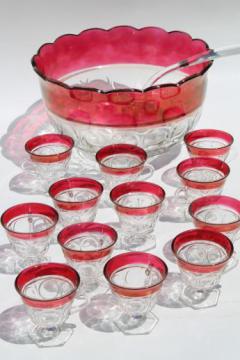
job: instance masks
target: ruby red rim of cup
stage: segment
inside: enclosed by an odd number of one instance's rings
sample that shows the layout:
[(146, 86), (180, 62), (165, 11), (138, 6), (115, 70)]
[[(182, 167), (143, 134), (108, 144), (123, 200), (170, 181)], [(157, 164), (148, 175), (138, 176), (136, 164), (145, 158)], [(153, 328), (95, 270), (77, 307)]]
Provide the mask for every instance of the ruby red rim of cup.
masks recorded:
[[(98, 223), (94, 222), (84, 222), (86, 223), (81, 223), (70, 225), (66, 227), (60, 231), (57, 238), (59, 243), (62, 248), (73, 254), (77, 254), (79, 253), (92, 255), (97, 258), (100, 257), (102, 253), (105, 254), (107, 250), (111, 250), (115, 244), (117, 240), (118, 236), (116, 230), (111, 227), (105, 224)], [(100, 234), (104, 234), (108, 235), (112, 242), (107, 246), (92, 250), (84, 250), (72, 249), (67, 246), (68, 242), (72, 240), (72, 238), (78, 235), (86, 233), (87, 232), (95, 232), (93, 233), (99, 232)]]
[[(214, 269), (214, 267), (218, 267), (220, 265), (224, 265), (231, 257), (233, 253), (234, 249), (233, 245), (229, 238), (222, 233), (209, 230), (199, 229), (192, 229), (183, 232), (177, 235), (173, 240), (171, 246), (172, 251), (176, 258), (182, 263), (188, 265), (188, 264), (192, 265), (192, 268), (196, 270), (207, 269)], [(227, 254), (227, 258), (221, 261), (217, 262), (213, 264), (198, 264), (185, 260), (180, 256), (179, 257), (178, 252), (182, 247), (182, 246), (188, 243), (192, 243), (199, 240), (203, 240), (215, 243), (219, 245), (226, 250)]]
[[(141, 167), (146, 162), (147, 158), (147, 154), (144, 149), (141, 148), (137, 146), (129, 144), (114, 144), (101, 148), (96, 154), (96, 159), (100, 166), (104, 168), (118, 171), (132, 169)], [(140, 162), (137, 165), (129, 167), (119, 168), (112, 167), (104, 164), (103, 162), (105, 158), (112, 155), (116, 155), (117, 154), (128, 154), (133, 155), (139, 158)]]
[[(60, 180), (52, 184), (49, 189), (48, 192), (51, 198), (59, 203), (66, 204), (72, 203), (77, 204), (90, 203), (95, 200), (99, 198), (102, 194), (103, 190), (103, 187), (101, 183), (93, 179), (88, 178), (72, 177), (74, 178), (69, 178)], [(70, 190), (74, 188), (74, 189), (79, 188), (94, 189), (97, 193), (98, 194), (90, 199), (81, 201), (73, 201), (67, 200), (69, 201), (61, 200), (57, 199), (56, 196), (60, 193), (65, 190)]]
[[(103, 273), (106, 279), (109, 283), (111, 287), (117, 291), (120, 290), (123, 296), (125, 294), (133, 297), (138, 295), (143, 296), (147, 294), (152, 293), (159, 290), (159, 287), (165, 279), (168, 273), (168, 268), (166, 264), (163, 260), (156, 256), (152, 254), (143, 252), (129, 252), (120, 254), (113, 257), (105, 264), (104, 268)], [(123, 268), (123, 266), (132, 265), (140, 265), (142, 264), (150, 266), (158, 270), (161, 275), (161, 279), (156, 283), (152, 285), (144, 287), (134, 288), (121, 286), (116, 284), (117, 283), (112, 282), (111, 277), (113, 273), (119, 269)]]
[[(26, 304), (38, 307), (56, 307), (62, 305), (67, 302), (72, 300), (78, 288), (80, 283), (80, 279), (79, 275), (76, 270), (67, 264), (55, 263), (50, 262), (31, 266), (21, 271), (18, 275), (15, 280), (15, 288)], [(66, 294), (62, 296), (56, 297), (52, 299), (38, 299), (25, 295), (22, 291), (26, 284), (32, 280), (39, 277), (49, 275), (58, 275), (67, 279), (70, 280), (73, 286), (73, 290)]]
[[(40, 203), (22, 203), (16, 205), (9, 208), (2, 214), (1, 219), (1, 223), (4, 229), (8, 232), (12, 234), (26, 235), (31, 234), (35, 236), (39, 236), (39, 237), (47, 231), (53, 230), (57, 223), (59, 218), (57, 211), (52, 207), (48, 205)], [(43, 230), (34, 232), (21, 232), (13, 230), (8, 227), (9, 222), (14, 219), (21, 215), (42, 215), (46, 216), (52, 220), (53, 224)]]
[[(69, 136), (61, 134), (56, 134), (52, 133), (54, 134), (45, 134), (34, 137), (28, 140), (25, 144), (25, 149), (27, 153), (29, 153), (32, 159), (33, 160), (41, 162), (41, 160), (44, 162), (56, 162), (64, 159), (68, 157), (70, 154), (74, 145), (74, 140)], [(33, 151), (37, 148), (42, 145), (52, 145), (55, 144), (62, 144), (67, 146), (68, 148), (64, 151), (52, 154), (37, 154)]]
[(204, 223), (213, 226), (223, 226), (232, 225), (240, 223), (240, 219), (231, 222), (225, 223), (209, 223), (198, 218), (195, 214), (198, 210), (204, 207), (212, 206), (213, 205), (218, 205), (226, 207), (224, 208), (229, 208), (233, 210), (239, 214), (240, 217), (240, 202), (239, 200), (229, 196), (221, 195), (213, 195), (211, 196), (205, 196), (197, 199), (192, 202), (189, 207), (189, 213), (192, 218), (197, 222)]
[[(216, 184), (216, 186), (219, 182), (221, 184), (228, 176), (230, 172), (230, 167), (224, 162), (220, 160), (215, 158), (203, 157), (197, 157), (193, 158), (190, 158), (186, 159), (179, 163), (176, 169), (178, 175), (182, 180), (187, 182), (190, 184), (201, 184), (206, 186), (208, 184)], [(201, 169), (202, 167), (211, 168), (215, 170), (219, 171), (222, 173), (222, 177), (219, 179), (211, 181), (206, 182), (193, 180), (187, 178), (184, 174), (187, 170), (189, 170), (197, 168)]]
[[(163, 201), (165, 197), (165, 192), (163, 188), (156, 184), (150, 182), (140, 181), (131, 181), (133, 182), (128, 182), (118, 185), (111, 190), (110, 194), (110, 198), (111, 200), (117, 207), (127, 209), (133, 210), (136, 209), (147, 209), (156, 207), (156, 205), (160, 205)], [(155, 195), (159, 199), (153, 204), (148, 206), (140, 207), (129, 207), (118, 203), (118, 199), (123, 195), (130, 193), (134, 193), (132, 192), (139, 192), (151, 194)]]
[[(188, 133), (184, 136), (184, 141), (185, 143), (188, 147), (198, 149), (203, 151), (205, 150), (209, 151), (213, 151), (217, 149), (224, 149), (229, 147), (233, 144), (234, 140), (233, 136), (225, 131), (213, 129), (198, 129), (200, 130), (195, 130)], [(228, 143), (227, 144), (223, 146), (214, 148), (200, 147), (197, 146), (192, 144), (192, 142), (202, 138), (218, 138), (223, 140)]]

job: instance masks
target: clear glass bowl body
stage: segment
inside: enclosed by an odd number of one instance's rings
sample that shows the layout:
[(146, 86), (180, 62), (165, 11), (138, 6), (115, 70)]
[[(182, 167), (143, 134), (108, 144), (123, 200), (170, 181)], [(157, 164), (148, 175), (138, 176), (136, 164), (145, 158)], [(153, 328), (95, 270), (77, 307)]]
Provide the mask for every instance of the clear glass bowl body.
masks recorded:
[(44, 100), (50, 116), (59, 131), (71, 135), (81, 150), (94, 155), (100, 148), (114, 142), (135, 144), (142, 147), (150, 154), (164, 152), (168, 148), (182, 140), (184, 136), (194, 125), (199, 118), (206, 91), (207, 79), (207, 71), (210, 67), (211, 63), (202, 64), (184, 69), (184, 72), (175, 72), (162, 84), (143, 89), (143, 85), (148, 78), (161, 67), (164, 68), (178, 61), (208, 49), (208, 45), (203, 40), (191, 38), (189, 34), (178, 31), (169, 32), (157, 27), (149, 27), (138, 29), (128, 26), (119, 26), (108, 30), (100, 29), (91, 29), (84, 31), (77, 35), (68, 34), (60, 37), (52, 43), (43, 45), (33, 57), (32, 62), (33, 67), (40, 77), (40, 84)]

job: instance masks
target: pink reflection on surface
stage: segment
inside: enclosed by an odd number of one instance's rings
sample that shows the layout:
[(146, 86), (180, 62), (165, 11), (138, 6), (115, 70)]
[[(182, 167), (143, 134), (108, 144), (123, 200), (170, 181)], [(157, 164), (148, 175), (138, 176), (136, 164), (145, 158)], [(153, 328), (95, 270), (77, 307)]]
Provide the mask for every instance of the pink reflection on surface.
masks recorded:
[(38, 100), (22, 115), (15, 119), (8, 129), (6, 134), (2, 137), (0, 143), (2, 155), (11, 161), (18, 166), (22, 166), (23, 162), (28, 158), (26, 153), (24, 147), (25, 142), (33, 136), (52, 131), (56, 132), (52, 125), (51, 125), (46, 111), (43, 102), (40, 100)]

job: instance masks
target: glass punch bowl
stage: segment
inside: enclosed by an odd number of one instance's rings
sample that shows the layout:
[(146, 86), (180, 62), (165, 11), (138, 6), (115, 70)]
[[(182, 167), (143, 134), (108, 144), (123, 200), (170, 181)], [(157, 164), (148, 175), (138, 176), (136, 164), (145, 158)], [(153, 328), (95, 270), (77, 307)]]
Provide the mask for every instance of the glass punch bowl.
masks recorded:
[(207, 71), (213, 63), (205, 63), (174, 72), (168, 76), (162, 78), (162, 83), (144, 89), (144, 83), (157, 71), (188, 57), (209, 49), (207, 43), (200, 39), (192, 39), (189, 34), (179, 31), (168, 32), (158, 27), (147, 27), (139, 29), (128, 26), (119, 26), (107, 30), (94, 28), (84, 31), (77, 35), (68, 34), (59, 37), (52, 43), (44, 44), (32, 59), (33, 68), (39, 76), (43, 99), (50, 117), (58, 131), (73, 137), (79, 149), (89, 156), (94, 156), (101, 147), (114, 143), (129, 143), (137, 145), (145, 149), (150, 157), (164, 152), (174, 145), (180, 142), (188, 131), (193, 128), (200, 116), (206, 90), (207, 80)]

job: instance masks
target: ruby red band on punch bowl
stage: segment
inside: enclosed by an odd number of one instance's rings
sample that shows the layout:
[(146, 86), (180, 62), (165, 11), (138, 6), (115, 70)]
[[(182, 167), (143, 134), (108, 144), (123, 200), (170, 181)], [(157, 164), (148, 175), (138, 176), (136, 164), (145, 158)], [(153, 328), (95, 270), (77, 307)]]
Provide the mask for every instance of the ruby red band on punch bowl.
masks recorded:
[(192, 218), (194, 223), (197, 228), (222, 232), (227, 232), (232, 231), (240, 227), (240, 220), (235, 221), (230, 223), (221, 223), (217, 224), (213, 223), (208, 223), (206, 218), (206, 221), (199, 220), (196, 214), (200, 209), (206, 208), (210, 206), (220, 206), (230, 209), (239, 215), (239, 219), (240, 217), (240, 201), (234, 198), (228, 196), (220, 195), (214, 195), (210, 196), (207, 196), (199, 198), (195, 200), (190, 204), (189, 209), (189, 213)]
[[(141, 181), (135, 181), (131, 182), (127, 182), (114, 187), (110, 193), (110, 199), (114, 204), (117, 212), (123, 213), (127, 215), (131, 215), (140, 216), (150, 214), (155, 212), (159, 210), (162, 203), (165, 197), (165, 191), (159, 186), (153, 183)], [(144, 207), (129, 207), (119, 204), (118, 201), (120, 197), (129, 193), (133, 193), (138, 192), (151, 194), (155, 195), (158, 199), (155, 204)]]
[[(58, 221), (58, 214), (56, 210), (52, 207), (48, 205), (39, 203), (23, 203), (14, 206), (8, 209), (2, 214), (1, 219), (1, 223), (9, 235), (19, 239), (26, 240), (30, 240), (39, 238), (50, 235), (53, 231)], [(27, 233), (15, 231), (9, 228), (9, 224), (14, 220), (24, 215), (41, 215), (50, 219), (52, 223), (49, 227), (43, 230), (35, 232), (27, 232)]]
[[(49, 189), (49, 194), (52, 199), (57, 207), (64, 210), (79, 210), (91, 208), (97, 204), (101, 195), (103, 191), (103, 186), (98, 181), (88, 178), (81, 178), (76, 177), (72, 178), (69, 178), (58, 181), (51, 185)], [(74, 189), (79, 189), (87, 189), (95, 191), (98, 194), (93, 198), (88, 200), (82, 201), (68, 201), (58, 200), (56, 196), (64, 191)]]
[[(45, 263), (31, 266), (27, 268), (20, 272), (15, 281), (15, 287), (17, 291), (26, 305), (37, 308), (53, 308), (65, 305), (67, 303), (73, 300), (80, 283), (80, 278), (77, 272), (71, 267), (69, 265), (57, 263)], [(68, 280), (71, 282), (74, 288), (71, 292), (61, 297), (57, 297), (53, 299), (35, 299), (28, 296), (24, 295), (23, 291), (25, 286), (31, 281), (40, 277), (44, 277), (45, 276), (59, 276)]]
[[(228, 133), (221, 130), (209, 129), (202, 129), (198, 130), (195, 130), (186, 134), (184, 138), (184, 141), (190, 153), (197, 156), (219, 156), (224, 155), (228, 153), (232, 144), (234, 140), (232, 136)], [(193, 142), (200, 139), (204, 139), (205, 138), (220, 139), (224, 141), (227, 145), (217, 148), (205, 148), (199, 147), (193, 144)]]
[(212, 63), (208, 62), (182, 69), (187, 76), (177, 83), (170, 83), (153, 86), (143, 90), (124, 87), (105, 91), (88, 83), (89, 88), (80, 85), (72, 86), (65, 83), (61, 80), (66, 75), (92, 67), (120, 64), (143, 64), (166, 67), (196, 54), (208, 52), (209, 48), (205, 41), (198, 39), (192, 39), (189, 34), (179, 31), (168, 32), (161, 28), (155, 27), (148, 27), (137, 29), (131, 26), (118, 26), (107, 30), (96, 28), (86, 30), (77, 35), (67, 34), (59, 37), (52, 43), (44, 44), (32, 58), (32, 66), (39, 76), (44, 101), (48, 110), (57, 115), (69, 121), (101, 126), (120, 127), (134, 127), (161, 124), (181, 117), (192, 112), (201, 106), (204, 100), (207, 82), (206, 74)]
[[(57, 162), (62, 161), (70, 157), (72, 149), (74, 145), (74, 140), (70, 137), (66, 135), (58, 134), (45, 134), (43, 135), (37, 136), (27, 141), (25, 145), (25, 149), (29, 154), (31, 158), (32, 161), (42, 163), (53, 163)], [(53, 144), (60, 145), (65, 145), (68, 149), (60, 153), (47, 155), (38, 154), (34, 153), (35, 150), (42, 147), (42, 146), (53, 145)]]
[[(224, 234), (218, 232), (200, 229), (195, 229), (189, 230), (183, 232), (176, 236), (172, 242), (172, 250), (177, 260), (179, 267), (191, 272), (204, 273), (216, 272), (224, 268), (226, 264), (231, 257), (233, 253), (234, 248), (232, 243), (227, 236), (223, 235)], [(179, 251), (187, 244), (190, 243), (194, 246), (194, 241), (198, 242), (201, 240), (214, 243), (220, 246), (226, 251), (227, 255), (226, 260), (216, 263), (207, 265), (191, 263), (183, 259), (178, 255)]]
[[(227, 177), (230, 173), (230, 169), (228, 165), (224, 162), (218, 159), (205, 157), (198, 157), (194, 158), (190, 158), (180, 162), (176, 169), (179, 177), (180, 177), (183, 184), (184, 185), (191, 188), (203, 190), (212, 189), (218, 188), (223, 186)], [(222, 178), (218, 180), (205, 182), (190, 180), (184, 176), (185, 172), (196, 168), (204, 170), (206, 168), (216, 170), (222, 173)]]
[[(108, 281), (112, 291), (122, 296), (131, 297), (139, 297), (150, 296), (155, 293), (159, 290), (168, 273), (168, 268), (164, 261), (158, 257), (152, 254), (141, 252), (127, 252), (113, 257), (106, 263), (103, 271), (106, 279)], [(119, 286), (112, 282), (111, 278), (114, 273), (120, 269), (132, 264), (133, 265), (146, 265), (150, 267), (155, 268), (161, 275), (161, 280), (153, 285), (142, 288), (130, 288)]]
[[(143, 168), (144, 164), (147, 159), (147, 153), (141, 148), (137, 146), (128, 144), (115, 144), (104, 147), (98, 151), (96, 155), (96, 159), (100, 167), (101, 171), (108, 174), (117, 175), (121, 175), (134, 174), (139, 172)], [(132, 155), (138, 158), (139, 158), (139, 164), (131, 167), (119, 168), (115, 168), (104, 164), (103, 161), (108, 157), (112, 155), (116, 155), (117, 154), (125, 154)]]
[[(58, 235), (58, 242), (62, 248), (65, 257), (70, 259), (74, 261), (86, 261), (97, 260), (109, 255), (110, 255), (117, 240), (117, 232), (111, 227), (107, 225), (93, 222), (88, 222), (86, 223), (81, 223), (68, 226), (63, 229)], [(85, 233), (98, 233), (108, 236), (111, 242), (107, 247), (99, 248), (95, 250), (82, 250), (72, 249), (68, 247), (68, 243), (71, 243), (71, 240), (76, 239), (80, 235)]]

